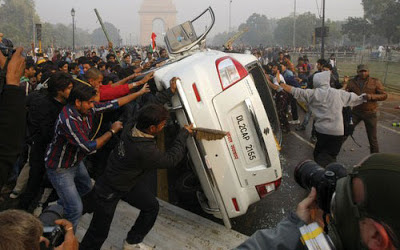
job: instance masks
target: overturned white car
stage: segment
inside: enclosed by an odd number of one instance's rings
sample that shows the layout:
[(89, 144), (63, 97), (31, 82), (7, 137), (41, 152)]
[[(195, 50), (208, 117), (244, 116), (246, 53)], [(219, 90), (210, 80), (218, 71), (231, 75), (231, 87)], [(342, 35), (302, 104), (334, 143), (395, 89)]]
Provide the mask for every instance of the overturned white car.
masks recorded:
[[(228, 53), (208, 49), (204, 46), (206, 36), (214, 24), (214, 13), (210, 7), (196, 19), (177, 26), (167, 32), (165, 40), (171, 59), (161, 68), (155, 71), (155, 82), (159, 90), (169, 87), (171, 77), (179, 77), (178, 86), (179, 95), (173, 97), (171, 110), (175, 110), (177, 120), (181, 125), (192, 123), (197, 127), (228, 131), (227, 136), (223, 140), (212, 141), (198, 140), (191, 137), (188, 142), (189, 155), (193, 163), (193, 170), (196, 174), (201, 184), (203, 192), (198, 192), (198, 199), (204, 211), (222, 219), (227, 227), (231, 227), (229, 218), (235, 217), (245, 214), (249, 206), (279, 187), (281, 180), (282, 172), (279, 157), (278, 146), (281, 136), (280, 126), (274, 102), (268, 86), (261, 66), (255, 57), (251, 55)], [(197, 35), (193, 23), (208, 14), (211, 18), (211, 24), (202, 35)]]

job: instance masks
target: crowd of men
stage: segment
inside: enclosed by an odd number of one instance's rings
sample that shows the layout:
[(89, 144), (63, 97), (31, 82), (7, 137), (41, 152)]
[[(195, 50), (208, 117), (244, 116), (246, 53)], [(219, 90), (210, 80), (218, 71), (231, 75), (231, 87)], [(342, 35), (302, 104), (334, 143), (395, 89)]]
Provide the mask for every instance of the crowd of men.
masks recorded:
[[(275, 101), (283, 133), (289, 133), (292, 125), (296, 125), (295, 130), (305, 130), (313, 116), (311, 140), (315, 144), (314, 157), (315, 161), (324, 167), (332, 162), (336, 162), (336, 158), (344, 141), (353, 134), (354, 128), (360, 121), (364, 121), (370, 146), (371, 153), (378, 153), (379, 149), (377, 137), (377, 117), (378, 101), (383, 101), (387, 99), (387, 95), (380, 80), (369, 76), (369, 69), (367, 65), (358, 65), (356, 75), (353, 79), (345, 75), (340, 82), (335, 54), (331, 54), (329, 60), (321, 59), (317, 60), (315, 71), (306, 54), (297, 58), (297, 63), (293, 63), (289, 54), (283, 51), (270, 55), (264, 55), (259, 51), (252, 52), (263, 64), (269, 85), (275, 92)], [(298, 108), (298, 103), (305, 105), (306, 112), (303, 121), (299, 121)], [(292, 120), (288, 121), (290, 116)]]
[[(75, 232), (81, 216), (86, 213), (93, 213), (92, 221), (80, 245), (80, 249), (100, 249), (108, 235), (117, 204), (122, 199), (142, 211), (124, 241), (124, 249), (151, 249), (142, 242), (152, 228), (157, 217), (159, 205), (145, 180), (146, 174), (153, 169), (175, 167), (183, 158), (186, 151), (186, 140), (192, 132), (192, 125), (186, 125), (178, 134), (172, 146), (163, 152), (158, 149), (154, 138), (163, 131), (169, 117), (168, 112), (163, 105), (176, 93), (176, 78), (171, 79), (170, 88), (160, 92), (151, 91), (148, 83), (153, 79), (153, 73), (142, 74), (147, 70), (162, 66), (168, 59), (168, 52), (163, 48), (157, 53), (122, 48), (114, 53), (110, 46), (84, 52), (84, 56), (76, 58), (70, 51), (55, 51), (51, 58), (39, 53), (32, 57), (28, 57), (22, 66), (21, 49), (17, 50), (8, 64), (5, 89), (8, 94), (1, 97), (1, 101), (13, 106), (2, 113), (2, 117), (16, 116), (18, 124), (4, 124), (11, 128), (27, 131), (17, 137), (12, 132), (2, 131), (1, 140), (13, 141), (0, 158), (13, 167), (2, 167), (0, 188), (7, 183), (15, 183), (7, 203), (8, 208), (16, 208), (39, 215), (49, 202), (56, 200), (63, 207), (65, 220), (56, 223), (64, 226), (66, 232)], [(334, 53), (328, 60), (318, 59), (315, 70), (306, 55), (299, 57), (294, 64), (290, 55), (284, 51), (273, 51), (269, 55), (257, 50), (253, 52), (264, 68), (268, 84), (273, 91), (282, 130), (287, 133), (291, 130), (291, 125), (296, 125), (295, 130), (304, 130), (312, 119), (312, 139), (315, 143), (314, 158), (322, 167), (334, 162), (346, 137), (351, 135), (352, 128), (364, 120), (372, 153), (378, 153), (377, 130), (377, 102), (386, 100), (387, 96), (380, 81), (369, 76), (369, 68), (365, 65), (358, 65), (357, 76), (351, 79), (346, 77), (340, 82)], [(298, 101), (305, 103), (308, 110), (302, 123), (298, 114)], [(68, 233), (70, 250), (78, 247), (76, 239)], [(14, 211), (9, 215), (19, 219), (27, 216)], [(27, 113), (15, 113), (22, 104)], [(23, 139), (23, 151), (17, 149), (17, 143)], [(2, 69), (7, 60), (1, 55)], [(345, 107), (354, 107), (351, 113)], [(251, 240), (242, 246), (254, 244)]]
[(85, 56), (73, 59), (70, 52), (66, 52), (62, 55), (56, 50), (51, 60), (39, 53), (34, 57), (27, 57), (17, 90), (25, 96), (26, 121), (22, 122), (26, 132), (21, 138), (24, 142), (22, 153), (9, 155), (13, 167), (9, 171), (3, 168), (1, 187), (6, 183), (16, 183), (6, 204), (6, 208), (16, 208), (31, 212), (38, 216), (50, 201), (58, 200), (58, 204), (62, 206), (65, 219), (72, 224), (72, 230), (76, 231), (80, 217), (87, 212), (94, 212), (92, 223), (79, 249), (100, 249), (107, 236), (117, 203), (122, 198), (142, 211), (124, 242), (124, 249), (149, 249), (141, 242), (154, 225), (158, 212), (158, 203), (151, 189), (143, 179), (153, 169), (175, 167), (183, 158), (186, 151), (186, 138), (192, 133), (191, 126), (185, 126), (179, 134), (170, 149), (162, 152), (156, 147), (155, 138), (164, 128), (169, 117), (168, 112), (163, 105), (176, 93), (176, 78), (171, 79), (170, 88), (160, 92), (151, 90), (148, 82), (152, 81), (153, 73), (142, 74), (142, 72), (159, 67), (169, 59), (165, 49), (161, 49), (158, 53), (147, 52), (143, 58), (133, 50), (128, 51), (120, 50), (115, 55), (112, 49), (100, 48), (100, 51), (88, 51)]

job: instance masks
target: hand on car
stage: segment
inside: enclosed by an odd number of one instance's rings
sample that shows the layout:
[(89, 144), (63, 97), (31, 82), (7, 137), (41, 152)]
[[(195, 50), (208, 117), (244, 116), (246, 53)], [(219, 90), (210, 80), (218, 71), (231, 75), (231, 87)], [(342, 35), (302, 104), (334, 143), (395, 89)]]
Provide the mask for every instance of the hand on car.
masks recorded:
[(143, 69), (149, 69), (151, 67), (151, 63), (153, 62), (150, 61), (148, 62), (143, 65)]
[(170, 88), (172, 93), (175, 94), (177, 89), (177, 85), (176, 81), (179, 80), (180, 80), (180, 78), (174, 77), (170, 80)]
[(184, 128), (191, 134), (193, 134), (194, 131), (192, 130), (194, 126), (195, 125), (191, 124), (189, 125), (184, 125)]
[(154, 78), (154, 72), (150, 72), (152, 73), (148, 73), (142, 80), (143, 83), (146, 83), (150, 80)]
[[(6, 84), (10, 85), (19, 86), (20, 80), (22, 76), (25, 69), (25, 59), (22, 55), (23, 49), (22, 47), (18, 47), (15, 52), (12, 56), (9, 62), (7, 67), (6, 80)], [(5, 65), (6, 61), (6, 57), (0, 51), (0, 67), (3, 69)]]
[(142, 87), (140, 91), (139, 89), (139, 94), (142, 95), (143, 95), (150, 92), (150, 89), (148, 83), (145, 83), (143, 87)]
[(111, 126), (111, 130), (112, 130), (116, 133), (117, 133), (121, 130), (123, 129), (123, 123), (119, 121), (114, 122)]
[(129, 78), (131, 80), (141, 75), (140, 73), (134, 73), (130, 75)]

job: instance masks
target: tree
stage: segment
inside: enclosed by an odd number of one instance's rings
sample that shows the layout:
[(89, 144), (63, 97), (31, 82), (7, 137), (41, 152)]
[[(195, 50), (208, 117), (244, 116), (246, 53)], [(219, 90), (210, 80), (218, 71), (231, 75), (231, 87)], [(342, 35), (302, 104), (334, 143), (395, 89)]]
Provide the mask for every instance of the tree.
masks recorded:
[(39, 18), (36, 13), (34, 8), (34, 4), (33, 0), (3, 0), (0, 9), (0, 32), (4, 34), (5, 37), (12, 40), (15, 46), (20, 46), (20, 45), (28, 47), (32, 40), (33, 24), (39, 22)]
[(338, 46), (342, 45), (343, 39), (342, 26), (344, 23), (344, 21), (333, 21), (329, 19), (328, 19), (325, 24), (328, 28), (329, 26), (329, 37), (326, 39), (327, 45), (332, 46)]
[[(42, 41), (43, 47), (59, 47), (72, 48), (73, 41), (72, 40), (72, 25), (67, 26), (63, 24), (58, 24), (44, 23), (42, 30)], [(75, 42), (76, 46), (86, 46), (91, 45), (91, 34), (87, 31), (85, 31), (79, 28), (76, 28), (75, 33)]]
[[(296, 16), (296, 46), (310, 46), (312, 43), (312, 37), (315, 27), (318, 27), (319, 21), (316, 16), (316, 15), (309, 12)], [(290, 16), (279, 19), (277, 23), (277, 26), (274, 32), (276, 42), (281, 45), (289, 46), (293, 46), (293, 16)]]
[(392, 42), (398, 42), (400, 38), (400, 2), (397, 0), (363, 0), (363, 5), (365, 13), (365, 17), (372, 22), (373, 26), (373, 31), (377, 34), (382, 36), (386, 38), (388, 44)]
[[(104, 25), (112, 42), (116, 45), (118, 44), (121, 38), (119, 32), (119, 31), (113, 24), (106, 22), (105, 21)], [(103, 28), (98, 28), (94, 30), (92, 34), (92, 44), (97, 45), (106, 45), (109, 43), (108, 42), (102, 29)]]
[(365, 34), (365, 38), (369, 38), (371, 36), (371, 32), (372, 26), (366, 19), (358, 17), (349, 17), (346, 22), (342, 26), (342, 33), (348, 36), (351, 41), (354, 42), (362, 42)]
[(261, 15), (256, 13), (254, 13), (247, 19), (246, 23), (240, 25), (239, 30), (243, 30), (246, 26), (250, 30), (245, 34), (243, 36), (241, 40), (246, 43), (252, 46), (257, 46), (261, 44), (273, 44), (273, 34), (274, 22), (268, 19), (265, 15)]

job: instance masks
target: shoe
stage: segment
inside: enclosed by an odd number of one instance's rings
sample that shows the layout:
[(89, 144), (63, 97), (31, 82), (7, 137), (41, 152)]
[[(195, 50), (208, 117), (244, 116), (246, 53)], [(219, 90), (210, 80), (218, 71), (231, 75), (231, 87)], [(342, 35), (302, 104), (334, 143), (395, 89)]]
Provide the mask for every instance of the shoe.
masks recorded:
[(129, 244), (125, 239), (124, 241), (123, 250), (153, 250), (154, 248), (147, 245), (142, 242), (141, 243), (133, 244)]
[(312, 143), (316, 143), (317, 141), (317, 137), (316, 136), (312, 136), (310, 140), (311, 140)]
[(300, 122), (298, 119), (296, 120), (289, 121), (289, 124), (296, 125), (300, 124)]
[(303, 125), (300, 125), (296, 127), (295, 130), (298, 131), (303, 131), (307, 128)]
[(43, 209), (43, 204), (39, 203), (35, 209), (34, 208), (33, 215), (38, 218), (42, 213)]
[(9, 196), (11, 199), (15, 199), (19, 197), (20, 193), (16, 191), (13, 190), (10, 194)]

